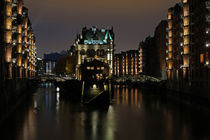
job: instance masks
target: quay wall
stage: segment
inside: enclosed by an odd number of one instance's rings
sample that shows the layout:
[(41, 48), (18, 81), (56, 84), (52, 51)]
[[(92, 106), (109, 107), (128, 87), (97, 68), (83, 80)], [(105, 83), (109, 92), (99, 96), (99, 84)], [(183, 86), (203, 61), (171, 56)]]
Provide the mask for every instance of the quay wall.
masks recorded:
[(31, 79), (16, 79), (14, 80), (7, 80), (3, 82), (1, 82), (0, 87), (0, 123), (10, 115), (19, 105), (24, 103), (27, 99), (28, 101), (30, 97), (32, 92), (33, 91), (35, 90), (37, 86), (36, 81), (35, 81)]

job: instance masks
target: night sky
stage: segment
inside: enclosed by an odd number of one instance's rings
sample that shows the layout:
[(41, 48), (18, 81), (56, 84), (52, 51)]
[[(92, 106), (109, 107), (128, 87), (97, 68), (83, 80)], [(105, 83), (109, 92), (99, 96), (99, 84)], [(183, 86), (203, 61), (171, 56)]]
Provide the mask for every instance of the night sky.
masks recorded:
[(38, 48), (38, 56), (42, 57), (44, 53), (59, 52), (63, 50), (67, 50), (74, 42), (77, 33), (81, 33), (82, 28), (85, 26), (90, 27), (94, 25), (100, 28), (103, 27), (105, 28), (113, 26), (114, 27), (115, 37), (116, 51), (118, 52), (127, 50), (132, 49), (137, 49), (140, 41), (145, 39), (149, 35), (153, 35), (155, 28), (162, 19), (166, 19), (167, 13), (168, 8), (174, 5), (181, 0), (102, 0), (35, 0), (24, 0), (25, 6), (29, 8), (29, 15), (31, 19), (33, 26), (34, 31), (36, 35), (36, 44)]

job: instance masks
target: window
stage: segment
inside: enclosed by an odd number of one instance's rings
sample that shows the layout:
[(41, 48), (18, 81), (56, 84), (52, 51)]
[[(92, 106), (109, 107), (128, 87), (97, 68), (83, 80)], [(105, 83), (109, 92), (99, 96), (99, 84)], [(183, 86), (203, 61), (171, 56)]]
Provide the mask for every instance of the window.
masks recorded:
[(189, 7), (190, 6), (186, 5), (183, 7), (184, 11), (184, 16), (189, 16)]
[(183, 0), (183, 3), (187, 3), (189, 1), (187, 0)]
[(169, 20), (172, 19), (172, 15), (170, 11), (168, 14), (168, 18)]
[(6, 35), (5, 42), (7, 43), (11, 43), (12, 39), (12, 33), (13, 32), (10, 31), (6, 32), (6, 33), (5, 37)]
[(204, 54), (200, 54), (200, 63), (204, 63)]
[(10, 30), (11, 28), (12, 30), (12, 18), (7, 18), (6, 21), (6, 29)]
[(184, 56), (184, 67), (188, 67), (189, 65), (189, 57), (188, 56)]
[(186, 36), (184, 38), (184, 45), (189, 44), (189, 38), (190, 37)]
[(172, 59), (172, 53), (169, 53), (168, 55), (169, 59)]
[(189, 54), (189, 46), (184, 46), (184, 54)]
[(17, 47), (17, 52), (20, 53), (22, 52), (22, 47), (23, 46), (19, 45)]
[(169, 62), (168, 64), (168, 68), (171, 69), (172, 69), (173, 66), (171, 65), (173, 65), (172, 62)]
[(172, 45), (169, 45), (168, 50), (170, 53), (172, 50)]
[(172, 21), (169, 21), (168, 24), (168, 28), (171, 29), (172, 29)]
[(184, 27), (184, 35), (189, 35), (189, 27)]
[(171, 44), (172, 44), (172, 38), (169, 38), (168, 43)]
[(172, 37), (172, 31), (169, 31), (168, 34), (169, 37)]
[(188, 26), (189, 24), (189, 19), (190, 18), (186, 17), (184, 19), (184, 26)]
[(7, 4), (6, 9), (6, 14), (7, 16), (11, 16), (12, 14), (12, 5), (11, 4)]

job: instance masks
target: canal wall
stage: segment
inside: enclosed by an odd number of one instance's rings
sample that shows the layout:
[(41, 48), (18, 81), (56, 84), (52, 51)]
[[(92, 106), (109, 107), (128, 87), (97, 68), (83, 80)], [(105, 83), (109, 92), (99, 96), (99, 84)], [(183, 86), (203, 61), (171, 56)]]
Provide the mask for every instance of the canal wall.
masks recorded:
[(173, 83), (167, 82), (165, 92), (163, 92), (169, 96), (172, 96), (177, 98), (179, 100), (187, 104), (193, 105), (193, 106), (207, 110), (209, 110), (210, 112), (210, 89), (207, 87), (202, 87), (204, 88), (189, 85), (189, 84), (186, 85), (178, 83)]
[(34, 90), (35, 90), (37, 86), (36, 81), (28, 79), (16, 79), (14, 80), (7, 80), (3, 82), (1, 82), (0, 89), (0, 123), (12, 113), (18, 106), (20, 104), (24, 103), (26, 99), (27, 98), (31, 95), (30, 93)]
[(136, 87), (147, 88), (154, 91), (157, 91), (158, 94), (162, 94), (164, 96), (175, 98), (179, 101), (183, 102), (182, 103), (190, 105), (210, 111), (210, 89), (208, 88), (202, 88), (194, 86), (189, 85), (185, 85), (182, 83), (171, 83), (168, 81), (160, 81), (162, 82), (154, 83), (149, 82), (147, 83), (123, 82), (119, 83), (113, 82), (113, 84), (120, 85), (125, 85), (131, 87)]

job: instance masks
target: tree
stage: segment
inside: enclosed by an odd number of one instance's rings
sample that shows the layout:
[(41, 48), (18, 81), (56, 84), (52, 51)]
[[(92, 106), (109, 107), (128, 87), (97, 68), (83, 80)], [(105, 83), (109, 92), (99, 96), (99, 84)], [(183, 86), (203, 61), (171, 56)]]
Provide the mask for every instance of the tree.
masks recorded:
[(73, 76), (75, 73), (76, 64), (76, 60), (75, 56), (74, 56), (66, 55), (68, 56), (64, 56), (60, 58), (57, 62), (55, 66), (54, 73), (58, 75), (66, 75)]

